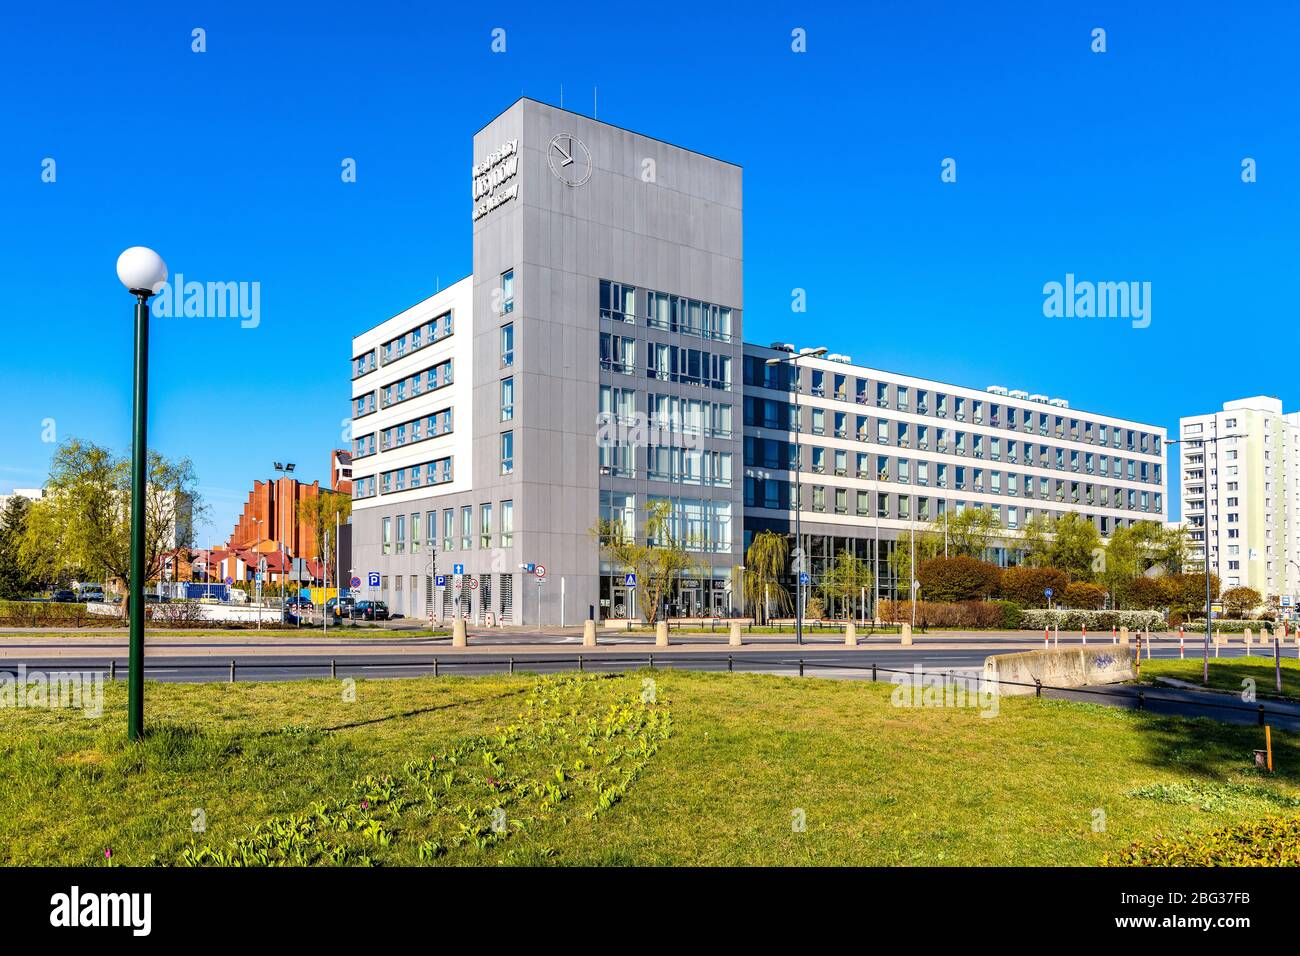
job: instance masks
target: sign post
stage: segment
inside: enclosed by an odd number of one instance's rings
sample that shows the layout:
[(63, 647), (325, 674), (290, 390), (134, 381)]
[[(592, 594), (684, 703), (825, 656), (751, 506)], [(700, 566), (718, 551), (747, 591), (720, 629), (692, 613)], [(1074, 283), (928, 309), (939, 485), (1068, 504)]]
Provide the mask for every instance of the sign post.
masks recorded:
[(538, 622), (539, 628), (542, 624), (542, 586), (547, 572), (545, 566), (541, 564), (535, 564), (533, 572), (536, 578), (537, 587), (538, 609)]

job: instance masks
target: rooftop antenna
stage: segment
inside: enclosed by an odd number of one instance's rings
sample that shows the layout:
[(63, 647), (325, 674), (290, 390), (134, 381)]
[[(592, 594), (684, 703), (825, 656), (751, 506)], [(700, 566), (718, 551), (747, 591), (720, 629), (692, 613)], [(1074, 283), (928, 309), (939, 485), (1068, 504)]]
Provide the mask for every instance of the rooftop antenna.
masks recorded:
[(593, 119), (598, 118), (598, 90), (596, 86), (593, 86)]
[(559, 105), (562, 110), (563, 108), (563, 84), (560, 84), (560, 101)]

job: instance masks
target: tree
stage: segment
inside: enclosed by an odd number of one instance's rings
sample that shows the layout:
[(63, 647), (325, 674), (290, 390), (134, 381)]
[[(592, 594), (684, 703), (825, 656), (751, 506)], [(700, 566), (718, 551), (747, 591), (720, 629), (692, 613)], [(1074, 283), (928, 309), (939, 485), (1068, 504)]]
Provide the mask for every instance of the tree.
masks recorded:
[(1115, 586), (1116, 601), (1128, 608), (1143, 610), (1151, 610), (1166, 606), (1169, 602), (1169, 588), (1158, 578), (1141, 575), (1130, 580), (1122, 582)]
[(1262, 604), (1263, 599), (1259, 591), (1249, 587), (1238, 587), (1227, 590), (1222, 596), (1222, 600), (1226, 611), (1230, 617), (1244, 617)]
[(793, 602), (790, 594), (780, 581), (785, 571), (789, 547), (788, 539), (783, 535), (771, 530), (765, 530), (755, 535), (746, 554), (743, 587), (746, 605), (762, 611), (762, 619), (766, 624), (774, 611), (782, 616), (793, 613)]
[(1097, 610), (1103, 606), (1106, 596), (1106, 590), (1100, 585), (1090, 582), (1076, 581), (1067, 585), (1064, 590), (1061, 603), (1066, 607), (1074, 609)]
[(609, 561), (621, 570), (635, 572), (640, 594), (641, 611), (649, 625), (655, 624), (665, 599), (684, 575), (697, 569), (697, 563), (689, 554), (684, 544), (675, 534), (671, 501), (660, 499), (647, 502), (643, 540), (638, 540), (634, 529), (625, 528), (621, 520), (602, 520), (593, 531)]
[[(32, 505), (19, 553), (22, 560), (55, 576), (81, 570), (96, 574), (101, 570), (131, 587), (131, 468), (129, 460), (93, 443), (71, 438), (62, 443), (53, 455), (45, 496)], [(144, 581), (158, 579), (166, 555), (190, 546), (194, 525), (207, 512), (197, 493), (197, 478), (189, 458), (173, 462), (152, 451), (148, 454), (144, 506), (145, 518)]]
[(997, 566), (966, 555), (958, 555), (950, 558), (937, 557), (926, 561), (920, 565), (918, 579), (921, 583), (921, 597), (928, 600), (947, 601), (983, 600), (996, 589), (1001, 572)]
[(30, 565), (21, 559), (20, 549), (27, 525), (31, 503), (26, 497), (15, 494), (10, 499), (0, 517), (0, 600), (17, 600), (28, 596), (35, 590), (36, 580), (32, 574)]
[(1091, 580), (1103, 565), (1099, 559), (1104, 553), (1099, 532), (1091, 520), (1075, 512), (1068, 512), (1059, 516), (1054, 523), (1051, 538), (1050, 565), (1065, 571), (1076, 580)]
[[(321, 490), (319, 494), (301, 499), (298, 508), (298, 518), (301, 523), (312, 529), (317, 545), (317, 557), (322, 562), (322, 581), (327, 583), (330, 569), (335, 565), (334, 557), (337, 553), (336, 526), (346, 523), (350, 517), (352, 501), (349, 495)], [(418, 533), (418, 529), (412, 529), (412, 536)]]
[(865, 589), (870, 590), (874, 584), (874, 577), (867, 562), (842, 550), (833, 563), (823, 575), (819, 587), (823, 594), (833, 602), (837, 597), (848, 610), (848, 616), (853, 617), (853, 608)]
[(1026, 608), (1041, 608), (1047, 605), (1046, 589), (1050, 588), (1053, 592), (1053, 602), (1062, 595), (1069, 582), (1068, 575), (1059, 569), (1047, 567), (1016, 567), (1004, 569), (1000, 578), (999, 591), (1003, 598), (1010, 600)]
[(966, 508), (958, 512), (948, 513), (937, 518), (915, 536), (915, 557), (912, 553), (912, 534), (900, 534), (889, 560), (900, 588), (910, 600), (910, 585), (913, 580), (918, 580), (919, 568), (928, 560), (941, 556), (965, 556), (982, 560), (987, 550), (997, 544), (1004, 536), (1004, 529), (992, 509)]
[(1051, 566), (1051, 544), (1050, 537), (1053, 523), (1047, 514), (1040, 512), (1025, 522), (1021, 530), (1020, 544), (1025, 553), (1024, 566), (1038, 568)]
[(1097, 578), (1109, 588), (1118, 600), (1125, 600), (1126, 586), (1154, 568), (1161, 568), (1167, 573), (1180, 573), (1185, 562), (1188, 548), (1185, 528), (1166, 529), (1160, 522), (1144, 520), (1127, 527), (1118, 527), (1112, 532), (1104, 554), (1104, 566)]
[[(1199, 611), (1203, 616), (1205, 609), (1205, 576), (1200, 573), (1180, 573), (1161, 576), (1158, 580), (1162, 588), (1166, 604), (1173, 609), (1185, 613)], [(1220, 582), (1218, 576), (1211, 573), (1210, 580), (1210, 601), (1217, 600), (1220, 592)]]

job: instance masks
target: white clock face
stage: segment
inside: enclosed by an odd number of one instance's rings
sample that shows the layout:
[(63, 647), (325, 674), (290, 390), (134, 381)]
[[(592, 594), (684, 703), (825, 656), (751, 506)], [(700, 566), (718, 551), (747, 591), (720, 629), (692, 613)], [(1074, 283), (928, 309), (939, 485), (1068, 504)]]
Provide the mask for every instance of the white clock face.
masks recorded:
[(570, 133), (560, 133), (553, 137), (547, 149), (548, 164), (553, 174), (566, 185), (576, 187), (585, 184), (591, 176), (592, 164), (590, 152), (580, 139)]

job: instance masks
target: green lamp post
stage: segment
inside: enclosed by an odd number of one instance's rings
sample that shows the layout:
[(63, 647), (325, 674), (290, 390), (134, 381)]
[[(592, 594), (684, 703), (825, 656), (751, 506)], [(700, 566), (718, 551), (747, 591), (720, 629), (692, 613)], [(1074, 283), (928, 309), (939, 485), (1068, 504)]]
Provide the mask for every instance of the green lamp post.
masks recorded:
[(132, 465), (131, 474), (131, 507), (130, 578), (128, 594), (129, 631), (128, 714), (128, 740), (139, 741), (143, 732), (144, 600), (147, 457), (147, 412), (149, 299), (160, 290), (168, 275), (167, 267), (161, 257), (151, 249), (137, 246), (126, 249), (117, 260), (117, 274), (124, 286), (136, 297), (135, 320)]

